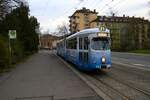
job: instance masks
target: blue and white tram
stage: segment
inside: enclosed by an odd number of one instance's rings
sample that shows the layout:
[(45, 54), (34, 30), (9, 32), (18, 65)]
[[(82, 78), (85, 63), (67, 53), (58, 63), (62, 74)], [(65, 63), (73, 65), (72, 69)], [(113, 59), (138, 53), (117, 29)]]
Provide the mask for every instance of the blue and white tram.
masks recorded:
[(111, 59), (110, 42), (110, 31), (107, 29), (103, 27), (99, 28), (96, 28), (86, 29), (76, 33), (70, 36), (65, 39), (62, 40), (57, 43), (57, 54), (76, 65), (77, 67), (83, 70), (90, 71), (96, 70), (99, 69), (106, 69), (111, 68)]

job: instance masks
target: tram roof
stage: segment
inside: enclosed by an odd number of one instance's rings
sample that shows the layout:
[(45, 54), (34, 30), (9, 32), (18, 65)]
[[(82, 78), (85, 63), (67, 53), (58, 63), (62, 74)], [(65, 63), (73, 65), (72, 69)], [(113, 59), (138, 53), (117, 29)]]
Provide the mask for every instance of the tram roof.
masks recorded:
[(92, 28), (88, 29), (85, 29), (78, 32), (66, 38), (68, 39), (81, 35), (87, 35), (99, 32), (104, 32), (109, 33), (110, 32), (109, 29), (107, 29), (104, 31), (100, 31), (100, 29), (98, 28)]

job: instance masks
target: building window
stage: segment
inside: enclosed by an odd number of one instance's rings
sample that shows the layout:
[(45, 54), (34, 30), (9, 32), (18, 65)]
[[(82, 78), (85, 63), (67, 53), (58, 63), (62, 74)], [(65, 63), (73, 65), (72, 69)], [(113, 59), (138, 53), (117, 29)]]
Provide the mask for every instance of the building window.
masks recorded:
[(99, 23), (97, 21), (97, 26), (99, 26)]
[(81, 17), (77, 16), (75, 17), (78, 19)]
[(103, 20), (107, 21), (109, 19), (106, 18)]
[(89, 21), (88, 17), (84, 17), (84, 23), (88, 23)]
[(114, 19), (111, 19), (111, 21), (114, 21)]
[(100, 20), (101, 21), (103, 21), (103, 17), (101, 15)]
[(84, 14), (84, 16), (88, 16), (88, 14)]
[(84, 24), (85, 27), (88, 27), (88, 24)]

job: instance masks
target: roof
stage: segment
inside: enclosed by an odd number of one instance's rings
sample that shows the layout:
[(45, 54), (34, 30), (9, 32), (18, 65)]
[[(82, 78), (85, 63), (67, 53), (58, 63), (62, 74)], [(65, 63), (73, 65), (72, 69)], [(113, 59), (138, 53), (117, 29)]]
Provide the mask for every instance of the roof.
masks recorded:
[(86, 9), (84, 6), (83, 8), (75, 11), (72, 16), (68, 16), (71, 17), (72, 17), (77, 13), (90, 13), (97, 14), (99, 13), (95, 11), (97, 10), (91, 11), (90, 9)]
[(149, 21), (144, 19), (145, 18), (133, 17), (135, 16), (132, 17), (128, 17), (130, 16), (125, 17), (125, 14), (123, 17), (117, 16), (99, 16), (94, 20), (89, 23), (96, 22), (123, 22), (124, 23), (133, 21), (142, 22), (149, 23)]
[(87, 35), (99, 32), (105, 32), (109, 33), (110, 31), (111, 30), (107, 29), (104, 31), (102, 31), (98, 28), (89, 28), (91, 29), (87, 29), (81, 30), (81, 31), (74, 34), (66, 38), (68, 39), (81, 35)]

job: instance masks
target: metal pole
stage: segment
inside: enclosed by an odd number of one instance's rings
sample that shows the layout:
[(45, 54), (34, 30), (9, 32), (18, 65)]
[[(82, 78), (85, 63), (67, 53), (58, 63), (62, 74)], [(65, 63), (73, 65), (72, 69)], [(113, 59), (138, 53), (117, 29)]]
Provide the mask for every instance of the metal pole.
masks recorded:
[(9, 65), (11, 65), (11, 40), (9, 36), (8, 35), (9, 41)]

